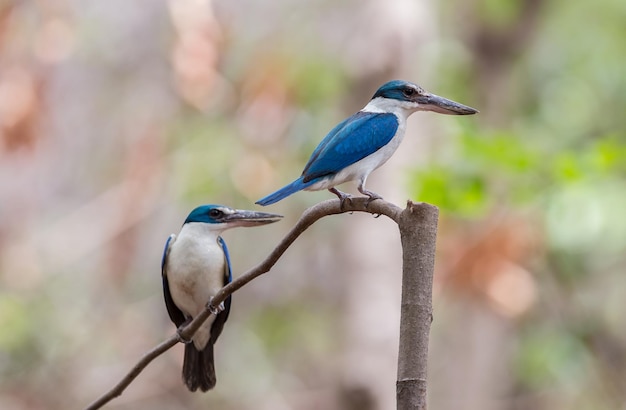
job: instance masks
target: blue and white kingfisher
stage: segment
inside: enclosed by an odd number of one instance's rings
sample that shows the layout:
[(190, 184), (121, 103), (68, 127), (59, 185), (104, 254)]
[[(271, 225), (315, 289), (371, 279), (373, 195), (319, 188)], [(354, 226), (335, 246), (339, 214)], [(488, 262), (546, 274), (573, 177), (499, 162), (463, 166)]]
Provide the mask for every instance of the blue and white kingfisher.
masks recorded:
[[(173, 234), (167, 239), (162, 260), (162, 277), (165, 302), (170, 319), (180, 329), (203, 311), (208, 304), (221, 288), (232, 281), (230, 258), (226, 245), (220, 234), (229, 228), (257, 226), (279, 221), (283, 216), (267, 213), (234, 209), (219, 205), (203, 205), (196, 208), (188, 215), (178, 235)], [(183, 380), (190, 391), (200, 390), (204, 392), (213, 388), (216, 383), (214, 364), (214, 344), (221, 333), (230, 311), (231, 299), (230, 295), (202, 325), (185, 346), (184, 362), (182, 374)]]
[(408, 81), (394, 80), (382, 85), (376, 92), (368, 104), (360, 111), (343, 121), (330, 131), (313, 152), (300, 177), (286, 186), (256, 202), (264, 206), (275, 203), (300, 190), (314, 191), (327, 189), (339, 197), (342, 203), (350, 196), (338, 190), (336, 186), (352, 180), (358, 181), (358, 191), (372, 200), (382, 198), (375, 193), (364, 189), (368, 175), (387, 161), (397, 149), (405, 133), (407, 118), (416, 111), (431, 111), (443, 114), (466, 115), (478, 113), (475, 109), (427, 92), (421, 87)]

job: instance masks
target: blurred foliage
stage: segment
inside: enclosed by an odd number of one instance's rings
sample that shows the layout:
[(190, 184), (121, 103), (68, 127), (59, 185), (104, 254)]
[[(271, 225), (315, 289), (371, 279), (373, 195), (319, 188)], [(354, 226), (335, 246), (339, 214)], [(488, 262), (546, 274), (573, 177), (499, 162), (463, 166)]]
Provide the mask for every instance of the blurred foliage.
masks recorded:
[(32, 335), (33, 329), (30, 328), (30, 324), (34, 322), (28, 318), (28, 311), (24, 302), (17, 298), (10, 295), (5, 295), (0, 300), (0, 326), (4, 330), (0, 338), (0, 349), (9, 354), (14, 354)]
[[(410, 184), (414, 191), (412, 196), (438, 205), (448, 211), (464, 216), (480, 216), (494, 206), (522, 206), (539, 201), (544, 202), (561, 190), (572, 190), (574, 186), (589, 185), (589, 189), (605, 190), (603, 186), (596, 186), (598, 182), (611, 186), (616, 193), (624, 186), (626, 174), (626, 143), (611, 135), (587, 142), (584, 146), (548, 153), (517, 135), (500, 131), (490, 135), (474, 133), (460, 134), (457, 142), (443, 152), (432, 154), (429, 166), (420, 168), (413, 173)], [(618, 205), (623, 198), (619, 197), (607, 202)], [(612, 213), (600, 212), (605, 216)], [(615, 212), (616, 219), (621, 219)]]
[[(626, 7), (624, 2), (608, 0), (599, 8), (585, 3), (544, 2), (539, 21), (523, 47), (513, 41), (508, 53), (492, 54), (487, 49), (468, 58), (459, 57), (456, 49), (445, 49), (440, 80), (445, 88), (468, 91), (465, 82), (486, 105), (492, 116), (479, 127), (461, 129), (456, 135), (448, 135), (432, 154), (426, 167), (420, 166), (413, 171), (410, 182), (413, 197), (440, 205), (444, 218), (475, 227), (496, 211), (526, 215), (529, 225), (539, 220), (545, 246), (539, 259), (519, 261), (534, 271), (540, 297), (535, 315), (521, 324), (513, 366), (521, 397), (532, 397), (524, 408), (622, 408), (626, 402), (624, 386), (626, 339), (624, 332), (612, 332), (616, 323), (607, 321), (608, 317), (625, 315), (624, 306), (608, 305), (608, 282), (623, 289), (626, 270), (626, 134), (626, 66), (620, 62), (624, 56), (624, 47), (620, 39), (626, 35)], [(521, 2), (482, 1), (470, 14), (482, 21), (486, 28), (464, 28), (469, 36), (480, 39), (481, 31), (506, 38), (508, 28), (524, 32)], [(472, 74), (481, 76), (481, 70), (489, 72), (481, 82), (471, 82)], [(602, 23), (580, 25), (591, 19)], [(581, 331), (589, 323), (594, 323), (592, 329)]]
[[(162, 303), (158, 264), (165, 237), (178, 228), (189, 208), (207, 201), (244, 207), (296, 176), (323, 135), (386, 80), (399, 77), (418, 82), (430, 91), (479, 108), (480, 115), (461, 118), (420, 113), (411, 118), (408, 133), (433, 133), (399, 189), (415, 200), (433, 203), (441, 208), (438, 256), (430, 400), (437, 409), (614, 409), (626, 406), (626, 182), (626, 70), (625, 63), (626, 1), (604, 0), (594, 3), (559, 0), (439, 2), (368, 1), (244, 2), (163, 0), (152, 2), (3, 2), (0, 6), (0, 376), (0, 409), (78, 408), (115, 383), (141, 354), (173, 330)], [(355, 391), (374, 402), (395, 389), (377, 358), (395, 373), (395, 360), (378, 337), (392, 326), (384, 299), (399, 296), (388, 275), (362, 287), (363, 253), (390, 245), (375, 239), (385, 228), (382, 218), (373, 225), (355, 217), (317, 224), (297, 241), (271, 275), (241, 290), (217, 347), (219, 388), (207, 395), (186, 393), (179, 379), (181, 353), (178, 349), (156, 360), (113, 406), (117, 408), (346, 409), (341, 400)], [(275, 207), (286, 221), (271, 227), (226, 235), (238, 273), (263, 257), (305, 206), (329, 195), (323, 192), (296, 195)], [(350, 248), (352, 223), (369, 237)], [(401, 176), (392, 173), (378, 184), (398, 185)], [(363, 290), (365, 303), (353, 289)]]
[(298, 346), (295, 354), (288, 354), (295, 361), (302, 351), (306, 351), (305, 357), (320, 356), (330, 351), (338, 343), (329, 338), (335, 331), (331, 323), (323, 319), (324, 315), (312, 312), (305, 306), (293, 302), (287, 305), (267, 308), (249, 317), (249, 326), (259, 337), (263, 341), (268, 352), (272, 356), (286, 356), (285, 346)]
[(518, 355), (516, 366), (521, 381), (530, 389), (542, 388), (542, 386), (558, 384), (568, 389), (570, 384), (585, 383), (585, 375), (591, 371), (589, 361), (585, 347), (580, 341), (554, 329), (533, 329), (533, 332), (527, 335)]

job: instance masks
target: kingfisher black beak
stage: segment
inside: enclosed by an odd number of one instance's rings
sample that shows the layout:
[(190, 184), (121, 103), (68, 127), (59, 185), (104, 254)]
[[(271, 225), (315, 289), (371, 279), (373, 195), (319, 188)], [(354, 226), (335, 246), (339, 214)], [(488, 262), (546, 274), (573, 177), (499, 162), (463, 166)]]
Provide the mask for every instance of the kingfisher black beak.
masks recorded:
[(426, 111), (431, 111), (443, 114), (452, 115), (470, 115), (478, 113), (479, 111), (473, 108), (433, 94), (427, 93), (427, 94), (420, 96), (416, 99), (420, 106), (420, 109)]
[(224, 222), (235, 225), (247, 227), (263, 225), (276, 222), (282, 219), (282, 215), (268, 213), (255, 211), (241, 210), (236, 210), (232, 213), (224, 216), (223, 220), (220, 222)]

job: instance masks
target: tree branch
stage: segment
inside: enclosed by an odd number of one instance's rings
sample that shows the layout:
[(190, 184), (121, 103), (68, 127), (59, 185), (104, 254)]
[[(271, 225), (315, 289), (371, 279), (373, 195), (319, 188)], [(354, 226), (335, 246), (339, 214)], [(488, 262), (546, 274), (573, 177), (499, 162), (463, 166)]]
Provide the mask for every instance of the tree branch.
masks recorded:
[(179, 342), (179, 336), (175, 334), (155, 347), (144, 355), (133, 367), (113, 388), (86, 407), (86, 410), (98, 409), (116, 397), (120, 396), (122, 393), (130, 384), (147, 366), (150, 362), (168, 350)]
[(406, 208), (400, 215), (398, 221), (403, 252), (403, 265), (400, 333), (398, 364), (398, 378), (396, 386), (397, 410), (426, 410), (427, 365), (429, 333), (432, 320), (432, 292), (438, 217), (438, 208), (425, 203), (413, 203), (409, 201)]
[(369, 198), (359, 198), (346, 201), (343, 210), (338, 199), (327, 200), (311, 207), (306, 210), (292, 229), (279, 243), (273, 251), (259, 264), (246, 272), (221, 289), (215, 296), (205, 310), (177, 334), (172, 336), (145, 354), (125, 376), (114, 387), (88, 406), (85, 410), (94, 410), (100, 408), (116, 397), (120, 396), (123, 392), (150, 362), (179, 342), (181, 338), (189, 340), (201, 325), (211, 314), (211, 310), (213, 310), (230, 295), (257, 277), (269, 271), (291, 245), (305, 230), (322, 217), (348, 212), (366, 212), (376, 215), (385, 215), (399, 224), (403, 211), (395, 205), (383, 200), (375, 200), (368, 204)]

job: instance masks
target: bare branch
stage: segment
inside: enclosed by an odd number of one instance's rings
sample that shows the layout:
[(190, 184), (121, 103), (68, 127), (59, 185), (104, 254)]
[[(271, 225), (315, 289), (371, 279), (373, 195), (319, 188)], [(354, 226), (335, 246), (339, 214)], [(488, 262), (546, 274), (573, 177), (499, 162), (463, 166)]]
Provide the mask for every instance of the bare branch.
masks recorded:
[(113, 388), (86, 407), (86, 410), (98, 409), (116, 397), (120, 396), (125, 389), (143, 370), (154, 359), (159, 356), (179, 342), (179, 338), (177, 334), (164, 341), (144, 355), (135, 365)]
[(406, 208), (400, 215), (398, 221), (403, 252), (403, 266), (400, 334), (396, 396), (397, 410), (426, 410), (427, 365), (429, 336), (432, 319), (432, 295), (438, 216), (438, 208), (425, 203), (416, 204), (409, 201)]
[(384, 215), (398, 223), (402, 212), (401, 208), (383, 200), (376, 200), (369, 202), (369, 198), (353, 198), (345, 202), (343, 210), (338, 199), (328, 200), (315, 205), (305, 210), (298, 222), (269, 255), (259, 264), (246, 272), (221, 289), (215, 296), (205, 310), (177, 334), (164, 341), (143, 356), (125, 377), (110, 390), (88, 406), (85, 410), (92, 410), (99, 409), (114, 398), (120, 396), (123, 392), (150, 362), (179, 342), (181, 337), (188, 341), (200, 326), (211, 314), (211, 310), (214, 309), (230, 295), (257, 277), (269, 271), (291, 245), (305, 230), (322, 217), (348, 212), (365, 212), (377, 215)]

